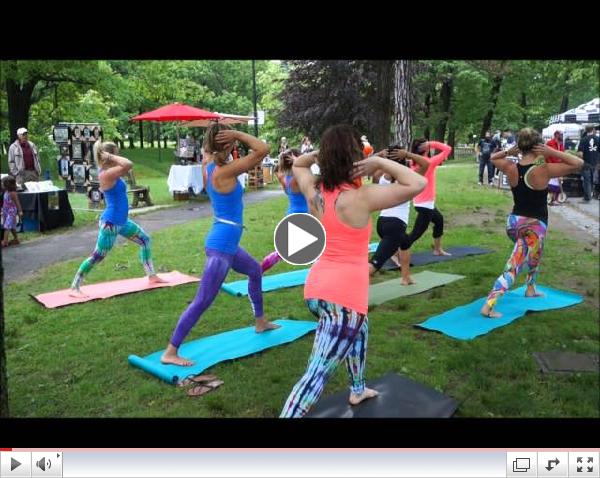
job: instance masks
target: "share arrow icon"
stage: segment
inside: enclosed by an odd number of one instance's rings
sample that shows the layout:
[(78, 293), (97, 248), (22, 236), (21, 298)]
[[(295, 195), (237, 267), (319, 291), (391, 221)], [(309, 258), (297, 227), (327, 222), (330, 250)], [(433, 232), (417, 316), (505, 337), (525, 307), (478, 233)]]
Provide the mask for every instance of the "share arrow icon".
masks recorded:
[[(550, 471), (556, 467), (560, 462), (557, 457), (553, 460), (548, 460), (548, 464), (545, 468), (549, 471)], [(552, 466), (552, 463), (554, 463), (554, 466)]]

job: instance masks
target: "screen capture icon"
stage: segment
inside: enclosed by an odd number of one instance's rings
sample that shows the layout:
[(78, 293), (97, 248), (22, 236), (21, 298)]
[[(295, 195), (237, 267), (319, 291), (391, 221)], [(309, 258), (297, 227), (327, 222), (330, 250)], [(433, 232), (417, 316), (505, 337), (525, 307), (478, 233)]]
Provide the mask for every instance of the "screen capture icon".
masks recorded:
[(526, 477), (537, 477), (537, 452), (507, 452), (506, 475), (508, 477), (517, 477), (521, 476)]

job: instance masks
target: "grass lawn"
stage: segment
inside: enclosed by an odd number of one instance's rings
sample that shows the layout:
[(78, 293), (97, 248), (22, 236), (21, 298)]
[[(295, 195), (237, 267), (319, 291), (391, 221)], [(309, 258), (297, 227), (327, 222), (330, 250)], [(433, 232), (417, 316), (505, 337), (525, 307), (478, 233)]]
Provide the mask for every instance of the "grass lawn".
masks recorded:
[[(541, 375), (531, 353), (546, 351), (599, 352), (598, 255), (550, 223), (539, 283), (583, 294), (585, 303), (566, 309), (532, 314), (469, 342), (412, 327), (427, 318), (486, 295), (513, 248), (503, 229), (512, 202), (509, 194), (476, 186), (477, 164), (463, 160), (438, 170), (438, 206), (446, 218), (444, 242), (446, 246), (475, 245), (492, 249), (496, 253), (414, 268), (414, 272), (426, 270), (463, 274), (466, 278), (441, 288), (386, 303), (371, 310), (367, 379), (375, 378), (393, 370), (449, 394), (460, 402), (458, 417), (599, 417), (599, 377), (592, 373), (563, 376)], [(226, 382), (221, 388), (201, 398), (192, 400), (182, 391), (127, 365), (128, 354), (144, 355), (165, 347), (179, 316), (196, 293), (196, 284), (146, 292), (55, 310), (45, 310), (27, 295), (67, 288), (81, 258), (49, 267), (28, 281), (11, 284), (5, 290), (6, 330), (11, 415), (21, 417), (277, 417), (294, 383), (304, 371), (312, 347), (313, 335), (250, 357), (217, 365), (210, 370)], [(212, 220), (206, 218), (152, 234), (156, 267), (200, 275), (204, 263), (203, 240)], [(259, 259), (272, 250), (273, 229), (286, 210), (286, 199), (282, 197), (248, 207), (242, 246)], [(248, 298), (235, 298), (222, 292), (189, 336), (188, 340), (250, 325), (253, 321)], [(117, 247), (89, 276), (90, 283), (143, 275), (134, 244)], [(284, 316), (313, 321), (302, 299), (302, 287), (265, 293), (265, 312), (272, 318)], [(340, 367), (326, 387), (325, 395), (344, 389), (348, 384), (345, 367)], [(428, 250), (431, 244), (430, 231), (415, 246), (414, 251)], [(139, 172), (167, 170), (160, 165), (140, 165)], [(400, 276), (396, 271), (378, 275), (377, 282)], [(270, 273), (292, 270), (292, 266), (281, 262)], [(241, 278), (238, 274), (229, 273), (228, 282)], [(116, 270), (117, 264), (126, 264), (127, 270)], [(379, 240), (373, 227), (373, 240)]]

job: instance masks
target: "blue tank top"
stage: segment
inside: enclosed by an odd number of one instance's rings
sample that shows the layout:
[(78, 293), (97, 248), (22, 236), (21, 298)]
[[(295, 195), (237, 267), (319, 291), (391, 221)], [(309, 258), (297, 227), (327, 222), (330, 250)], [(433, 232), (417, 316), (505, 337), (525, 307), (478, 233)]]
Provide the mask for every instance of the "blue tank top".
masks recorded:
[(109, 222), (117, 226), (122, 226), (127, 222), (128, 216), (128, 208), (127, 187), (124, 181), (120, 178), (118, 178), (113, 187), (109, 190), (103, 191), (106, 207), (100, 218), (105, 222)]
[(289, 206), (286, 214), (301, 213), (308, 213), (308, 207), (304, 195), (300, 192), (296, 192), (292, 191), (291, 187), (292, 175), (286, 175), (284, 180), (285, 184), (285, 191), (288, 196), (289, 202)]
[[(226, 193), (221, 193), (216, 191), (212, 183), (212, 176), (216, 167), (216, 163), (210, 163), (207, 167), (207, 180), (206, 189), (212, 205), (214, 217), (214, 223), (205, 240), (205, 247), (229, 254), (236, 254), (243, 231), (243, 189), (239, 181), (236, 180), (236, 185), (233, 191)], [(230, 223), (220, 221), (226, 221)]]

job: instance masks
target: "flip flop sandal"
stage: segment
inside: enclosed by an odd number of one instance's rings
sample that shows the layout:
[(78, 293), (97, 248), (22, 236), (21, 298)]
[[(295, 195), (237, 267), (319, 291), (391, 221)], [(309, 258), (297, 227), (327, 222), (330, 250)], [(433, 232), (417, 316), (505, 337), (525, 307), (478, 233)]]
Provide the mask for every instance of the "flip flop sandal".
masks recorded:
[(193, 397), (201, 396), (212, 391), (221, 386), (224, 382), (221, 380), (215, 380), (213, 381), (197, 385), (190, 389), (187, 393), (188, 396)]
[(206, 382), (210, 382), (218, 379), (217, 375), (209, 374), (202, 375), (198, 375), (186, 378), (181, 382), (179, 384), (180, 387), (184, 387), (193, 384), (198, 384)]

